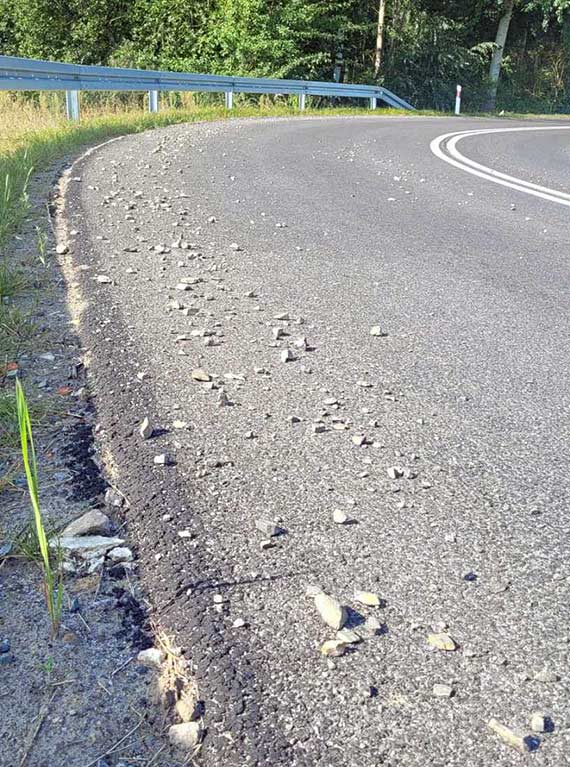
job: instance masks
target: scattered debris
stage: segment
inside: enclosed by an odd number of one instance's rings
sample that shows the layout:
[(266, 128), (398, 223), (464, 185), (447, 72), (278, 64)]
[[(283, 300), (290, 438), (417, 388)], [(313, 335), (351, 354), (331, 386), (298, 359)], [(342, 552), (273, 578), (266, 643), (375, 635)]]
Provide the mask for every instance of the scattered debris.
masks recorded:
[(260, 518), (256, 520), (255, 525), (256, 529), (261, 532), (266, 536), (271, 537), (278, 535), (279, 531), (279, 527), (270, 520), (264, 518)]
[(455, 651), (457, 648), (457, 644), (450, 635), (444, 632), (432, 633), (428, 635), (427, 640), (428, 644), (438, 650), (449, 652)]
[(339, 509), (335, 509), (333, 512), (333, 519), (334, 523), (338, 525), (342, 525), (346, 524), (348, 520), (348, 516), (343, 510)]
[(380, 598), (376, 593), (356, 590), (354, 595), (354, 599), (359, 603), (366, 606), (373, 607), (380, 607), (381, 603)]
[(147, 667), (151, 667), (158, 668), (163, 662), (165, 658), (165, 654), (160, 648), (152, 647), (139, 652), (137, 656), (137, 661), (138, 663)]
[(145, 417), (141, 423), (139, 427), (139, 433), (141, 437), (145, 440), (147, 440), (151, 438), (154, 430), (148, 418), (149, 417)]
[(192, 380), (199, 382), (210, 382), (212, 379), (210, 375), (207, 372), (200, 368), (192, 370), (191, 375)]
[(203, 730), (200, 722), (185, 722), (173, 725), (169, 727), (168, 734), (169, 740), (172, 745), (186, 751), (193, 749), (200, 743), (203, 734)]
[(434, 684), (433, 686), (432, 693), (434, 697), (446, 698), (450, 698), (454, 695), (454, 691), (452, 687), (448, 685), (442, 684)]
[(347, 648), (347, 643), (343, 641), (338, 639), (325, 641), (321, 648), (321, 653), (326, 656), (338, 657), (344, 654)]
[(518, 734), (506, 726), (497, 721), (493, 717), (488, 723), (489, 728), (508, 745), (523, 753), (535, 750), (539, 744), (537, 740), (531, 737)]
[(530, 722), (530, 726), (533, 731), (538, 733), (542, 733), (551, 732), (554, 728), (551, 718), (547, 715), (541, 712), (535, 712), (532, 716)]
[(348, 616), (346, 608), (340, 604), (337, 600), (323, 592), (315, 594), (314, 600), (316, 608), (321, 616), (325, 623), (335, 630), (339, 630), (343, 628), (347, 620)]

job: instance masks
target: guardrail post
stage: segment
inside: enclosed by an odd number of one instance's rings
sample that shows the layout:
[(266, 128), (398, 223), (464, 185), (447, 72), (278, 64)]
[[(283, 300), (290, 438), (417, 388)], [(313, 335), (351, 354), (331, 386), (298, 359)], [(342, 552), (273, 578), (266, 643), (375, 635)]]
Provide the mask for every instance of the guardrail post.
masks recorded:
[(225, 94), (225, 108), (228, 109), (232, 109), (233, 107), (233, 91), (226, 91)]
[(79, 90), (67, 90), (66, 93), (66, 109), (67, 119), (77, 121), (80, 119)]
[(305, 110), (306, 102), (306, 94), (304, 93), (300, 93), (298, 97), (298, 106), (301, 111)]
[(370, 98), (370, 108), (374, 110), (377, 108), (377, 97), (374, 96)]
[(148, 102), (149, 112), (154, 113), (158, 113), (159, 109), (159, 95), (157, 90), (150, 90), (148, 93)]

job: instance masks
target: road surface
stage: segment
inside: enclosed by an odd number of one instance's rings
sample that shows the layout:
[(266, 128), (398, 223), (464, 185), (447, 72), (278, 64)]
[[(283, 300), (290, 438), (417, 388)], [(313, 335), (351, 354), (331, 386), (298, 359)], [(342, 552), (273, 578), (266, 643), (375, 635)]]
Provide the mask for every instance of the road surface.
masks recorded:
[[(570, 130), (482, 133), (460, 139), (454, 148), (472, 163), (552, 191), (539, 196), (451, 164), (432, 150), (451, 158), (444, 133), (534, 125), (490, 120), (373, 117), (238, 121), (167, 128), (109, 143), (75, 166), (67, 204), (73, 258), (85, 303), (81, 324), (103, 443), (113, 457), (118, 485), (130, 500), (127, 520), (157, 619), (183, 649), (204, 700), (206, 735), (198, 762), (206, 766), (351, 767), (361, 766), (508, 767), (526, 761), (486, 726), (492, 717), (526, 735), (533, 712), (545, 711), (555, 725), (526, 760), (542, 767), (570, 764), (569, 650), (570, 514), (569, 410), (570, 176)], [(323, 622), (309, 593), (319, 587), (349, 608), (349, 626), (359, 629), (372, 614), (381, 628), (338, 658), (323, 657), (319, 647), (336, 633)], [(267, 549), (255, 523), (267, 518), (283, 529)], [(447, 633), (457, 645), (452, 653), (432, 648), (429, 633)], [(376, 592), (383, 602), (379, 610), (358, 604), (354, 590)], [(147, 415), (156, 431), (143, 441), (137, 428)], [(449, 686), (453, 697), (434, 696), (434, 685)], [(209, 384), (191, 379), (196, 368), (208, 373)], [(335, 509), (347, 514), (348, 525), (333, 522)], [(166, 453), (171, 465), (154, 463)]]

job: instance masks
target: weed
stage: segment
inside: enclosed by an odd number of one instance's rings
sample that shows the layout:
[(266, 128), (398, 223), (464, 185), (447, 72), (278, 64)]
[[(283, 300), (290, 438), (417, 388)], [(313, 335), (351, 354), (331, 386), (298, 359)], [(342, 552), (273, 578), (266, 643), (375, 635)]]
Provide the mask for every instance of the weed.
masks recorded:
[(16, 379), (16, 398), (21, 452), (33, 514), (34, 528), (39, 548), (44, 580), (44, 589), (47, 608), (52, 627), (52, 637), (57, 636), (60, 625), (63, 601), (63, 578), (59, 551), (58, 562), (55, 568), (52, 563), (52, 559), (39, 501), (39, 485), (38, 472), (30, 416), (23, 388), (19, 379)]
[(4, 304), (9, 299), (13, 298), (24, 290), (27, 285), (27, 280), (22, 272), (9, 267), (6, 261), (0, 261), (0, 303)]
[(0, 304), (0, 361), (16, 359), (20, 351), (29, 344), (30, 340), (38, 340), (38, 326), (32, 319), (30, 313), (23, 311), (17, 307), (13, 306)]

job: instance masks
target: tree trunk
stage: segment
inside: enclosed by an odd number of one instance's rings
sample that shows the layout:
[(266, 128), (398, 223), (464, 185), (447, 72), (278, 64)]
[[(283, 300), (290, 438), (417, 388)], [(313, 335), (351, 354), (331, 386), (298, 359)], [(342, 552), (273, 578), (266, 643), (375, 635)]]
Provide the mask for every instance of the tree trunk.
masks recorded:
[(499, 21), (495, 41), (495, 47), (492, 55), (489, 72), (489, 76), (490, 84), (487, 99), (483, 106), (483, 111), (494, 111), (496, 108), (496, 100), (498, 83), (500, 75), (505, 45), (512, 16), (515, 0), (504, 0), (503, 7), (503, 13)]
[(384, 46), (384, 30), (385, 26), (386, 0), (379, 0), (378, 13), (378, 19), (376, 41), (375, 51), (374, 74), (376, 78), (378, 77), (381, 65)]

